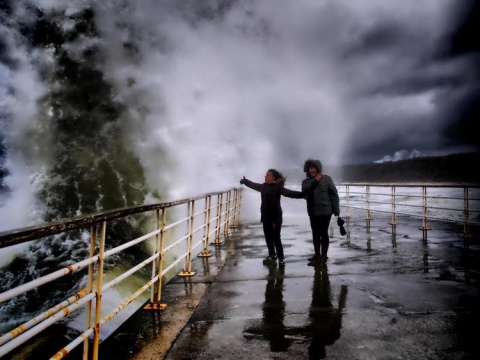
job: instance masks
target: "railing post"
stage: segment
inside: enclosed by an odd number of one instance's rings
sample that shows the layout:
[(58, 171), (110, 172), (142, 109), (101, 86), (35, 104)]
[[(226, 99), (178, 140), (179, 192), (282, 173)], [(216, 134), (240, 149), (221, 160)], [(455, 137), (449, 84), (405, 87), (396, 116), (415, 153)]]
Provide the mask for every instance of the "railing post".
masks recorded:
[(240, 221), (241, 207), (241, 203), (242, 199), (243, 191), (242, 189), (236, 189), (237, 204), (236, 207), (236, 218), (235, 223), (237, 226)]
[(347, 208), (345, 214), (345, 218), (347, 219), (351, 217), (350, 206), (349, 186), (350, 185), (345, 185), (345, 193), (347, 204)]
[(202, 252), (197, 256), (202, 257), (210, 257), (211, 255), (208, 248), (209, 244), (210, 223), (211, 219), (210, 220), (211, 212), (211, 195), (208, 195), (205, 199), (204, 225), (203, 246), (203, 248)]
[(155, 228), (158, 232), (155, 237), (154, 255), (158, 254), (158, 256), (152, 263), (152, 278), (153, 280), (156, 276), (159, 280), (151, 286), (150, 303), (146, 304), (143, 309), (146, 310), (164, 310), (167, 305), (160, 303), (161, 294), (162, 278), (162, 262), (163, 240), (163, 229), (165, 225), (164, 217), (165, 213), (165, 208), (162, 208), (162, 219), (160, 216), (160, 209), (155, 209)]
[[(90, 244), (90, 249), (89, 256), (90, 258), (94, 256), (96, 247), (96, 235), (97, 229), (96, 225), (91, 225)], [(94, 263), (91, 263), (88, 267), (88, 276), (87, 289), (88, 293), (91, 293), (93, 289), (93, 285), (95, 268)], [(86, 308), (86, 315), (85, 330), (88, 330), (91, 326), (92, 301), (88, 301)], [(83, 350), (83, 360), (88, 360), (89, 356), (89, 340), (87, 337), (84, 341)]]
[(161, 298), (163, 277), (163, 264), (164, 258), (163, 253), (165, 241), (166, 215), (167, 211), (165, 207), (162, 207), (161, 230), (160, 242), (160, 246), (159, 271), (159, 276), (157, 288), (157, 295), (156, 304), (159, 304), (161, 310), (165, 309), (167, 305), (165, 304), (160, 304)]
[(422, 190), (423, 206), (422, 204), (423, 212), (423, 223), (421, 228), (418, 229), (422, 230), (422, 233), (423, 239), (426, 240), (427, 238), (427, 231), (431, 229), (428, 226), (428, 221), (427, 217), (428, 213), (427, 194), (427, 188), (426, 186), (422, 186)]
[(396, 219), (396, 189), (395, 185), (392, 185), (391, 189), (392, 205), (392, 219), (390, 223), (389, 223), (392, 227), (392, 233), (396, 233), (396, 225), (398, 225), (398, 223)]
[(228, 235), (228, 229), (230, 226), (230, 221), (231, 203), (231, 191), (229, 191), (228, 193), (227, 191), (226, 209), (225, 227), (224, 231), (226, 232), (226, 235)]
[(230, 228), (234, 228), (233, 229), (237, 227), (236, 218), (237, 218), (236, 214), (237, 208), (237, 189), (234, 189), (230, 191), (233, 192), (233, 205), (232, 210), (233, 214), (231, 216)]
[(99, 247), (99, 258), (97, 270), (96, 289), (96, 302), (95, 311), (94, 330), (93, 353), (93, 360), (97, 360), (99, 351), (100, 331), (101, 323), (100, 325), (101, 317), (102, 295), (103, 278), (104, 256), (105, 245), (106, 229), (106, 222), (102, 223), (101, 231)]
[[(156, 260), (152, 262), (152, 274), (151, 278), (153, 279), (155, 277), (157, 273), (157, 268), (160, 273), (160, 269), (159, 262), (160, 258), (157, 258)], [(160, 216), (159, 209), (155, 209), (155, 229), (159, 231), (161, 226), (160, 221)], [(155, 237), (154, 255), (160, 252), (160, 234), (158, 233)], [(155, 285), (151, 287), (151, 290), (150, 303), (154, 303)]]
[(235, 201), (234, 208), (234, 217), (233, 219), (234, 227), (237, 228), (239, 222), (238, 217), (239, 219), (239, 210), (240, 194), (240, 190), (236, 188), (234, 190)]
[(370, 222), (372, 219), (370, 209), (370, 186), (368, 185), (366, 185), (366, 199), (367, 209), (366, 224), (367, 228), (370, 228)]
[(221, 193), (217, 195), (216, 214), (216, 220), (215, 237), (215, 241), (211, 243), (217, 245), (218, 245), (222, 244), (221, 237), (220, 238), (221, 227), (222, 207), (223, 198), (222, 193)]
[(193, 249), (194, 226), (195, 218), (195, 200), (192, 200), (190, 204), (190, 219), (189, 224), (188, 251), (188, 255), (187, 260), (188, 258), (187, 267), (187, 271), (189, 275), (193, 275), (191, 272), (192, 257)]
[(189, 203), (189, 222), (188, 247), (188, 253), (183, 271), (178, 276), (192, 276), (196, 274), (191, 269), (192, 260), (193, 246), (194, 225), (195, 209), (195, 200), (191, 200)]
[(231, 196), (231, 192), (229, 191), (226, 195), (227, 198), (225, 203), (226, 209), (226, 213), (223, 230), (223, 233), (225, 237), (229, 236), (230, 232), (229, 231), (229, 223), (230, 219), (229, 218), (230, 210)]

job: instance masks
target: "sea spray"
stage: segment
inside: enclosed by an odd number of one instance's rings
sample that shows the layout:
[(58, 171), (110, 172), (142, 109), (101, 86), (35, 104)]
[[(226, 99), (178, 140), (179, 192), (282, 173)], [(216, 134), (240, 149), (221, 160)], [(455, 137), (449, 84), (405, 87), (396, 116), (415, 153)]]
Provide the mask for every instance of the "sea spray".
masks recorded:
[[(105, 80), (98, 68), (102, 56), (94, 40), (97, 36), (91, 10), (87, 8), (68, 14), (54, 9), (47, 12), (25, 0), (10, 7), (9, 51), (11, 55), (10, 90), (7, 102), (11, 110), (3, 113), (2, 124), (6, 153), (2, 160), (10, 171), (4, 179), (11, 193), (2, 209), (2, 213), (12, 212), (11, 207), (24, 206), (20, 213), (25, 215), (24, 225), (58, 220), (79, 215), (144, 203), (148, 192), (143, 167), (121, 129), (121, 119), (126, 107), (115, 101), (112, 88)], [(89, 232), (74, 231), (66, 234), (48, 237), (21, 247), (15, 257), (9, 251), (0, 253), (8, 264), (0, 270), (0, 292), (4, 291), (86, 258), (89, 250)], [(85, 271), (66, 278), (54, 287), (47, 285), (41, 286), (14, 300), (2, 305), (0, 312), (0, 322), (3, 330), (19, 324), (27, 318), (56, 304), (68, 294), (74, 294), (85, 286)], [(137, 236), (147, 220), (139, 216), (134, 219), (116, 221), (108, 225), (106, 244), (107, 249)], [(147, 252), (147, 248), (133, 250), (121, 258), (109, 258), (106, 264), (106, 272), (120, 262), (134, 264), (138, 253)], [(23, 172), (29, 173), (17, 182)], [(1, 227), (13, 225), (9, 222)], [(24, 188), (16, 188), (20, 183)], [(18, 199), (26, 199), (29, 204)]]

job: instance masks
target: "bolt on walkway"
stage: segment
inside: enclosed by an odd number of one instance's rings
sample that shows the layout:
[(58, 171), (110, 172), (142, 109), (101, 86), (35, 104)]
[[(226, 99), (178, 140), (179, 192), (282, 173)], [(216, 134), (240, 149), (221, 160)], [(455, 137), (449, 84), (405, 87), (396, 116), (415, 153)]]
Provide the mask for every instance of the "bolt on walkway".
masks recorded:
[(479, 359), (478, 326), (480, 322), (480, 244), (477, 228), (470, 239), (463, 239), (461, 226), (446, 222), (433, 222), (427, 239), (423, 239), (417, 219), (398, 219), (400, 223), (393, 235), (388, 216), (377, 215), (369, 228), (365, 226), (365, 218), (357, 214), (347, 224), (348, 236), (341, 237), (335, 225), (326, 266), (309, 266), (307, 260), (313, 249), (307, 216), (285, 216), (282, 236), (286, 257), (286, 265), (264, 264), (266, 250), (261, 223), (245, 224), (235, 229), (222, 245), (212, 247), (210, 258), (197, 258), (194, 263), (196, 275), (192, 277), (177, 277), (164, 286), (162, 301), (169, 305), (164, 311), (140, 310), (102, 343), (100, 357), (106, 359), (323, 359)]

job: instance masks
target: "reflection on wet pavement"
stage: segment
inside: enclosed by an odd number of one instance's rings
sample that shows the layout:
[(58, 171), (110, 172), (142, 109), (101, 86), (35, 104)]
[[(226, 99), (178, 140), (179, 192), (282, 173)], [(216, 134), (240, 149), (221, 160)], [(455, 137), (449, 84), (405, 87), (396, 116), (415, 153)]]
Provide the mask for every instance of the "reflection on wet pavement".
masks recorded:
[[(347, 295), (347, 285), (341, 285), (339, 296), (334, 296), (331, 292), (327, 265), (319, 265), (315, 266), (309, 315), (310, 323), (297, 327), (286, 327), (284, 323), (286, 305), (282, 296), (285, 267), (274, 264), (268, 264), (269, 272), (265, 292), (265, 300), (262, 306), (263, 318), (247, 321), (244, 336), (248, 339), (255, 337), (268, 341), (271, 352), (279, 352), (286, 351), (293, 342), (308, 343), (308, 351), (310, 359), (323, 359), (326, 355), (326, 345), (332, 345), (340, 336), (341, 323)], [(333, 304), (336, 298), (337, 304)]]

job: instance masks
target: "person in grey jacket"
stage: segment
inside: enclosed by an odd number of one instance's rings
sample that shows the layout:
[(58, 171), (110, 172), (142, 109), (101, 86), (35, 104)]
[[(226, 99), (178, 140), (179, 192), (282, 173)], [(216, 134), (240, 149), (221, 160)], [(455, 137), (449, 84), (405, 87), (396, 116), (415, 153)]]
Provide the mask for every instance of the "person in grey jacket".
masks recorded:
[(281, 196), (293, 198), (303, 198), (303, 193), (285, 188), (284, 184), (286, 180), (281, 173), (274, 169), (269, 169), (265, 175), (265, 182), (261, 184), (254, 182), (243, 177), (239, 183), (248, 187), (261, 193), (261, 206), (260, 210), (266, 244), (268, 249), (268, 255), (265, 261), (275, 261), (277, 257), (280, 265), (284, 265), (284, 255), (283, 246), (281, 240), (281, 230), (283, 215), (281, 204)]
[(307, 260), (313, 262), (324, 263), (328, 260), (329, 237), (328, 230), (332, 214), (338, 217), (340, 212), (339, 199), (337, 190), (331, 177), (322, 173), (322, 163), (318, 160), (307, 159), (304, 164), (304, 171), (307, 177), (302, 182), (302, 190), (307, 202), (307, 210), (310, 220), (315, 255)]

